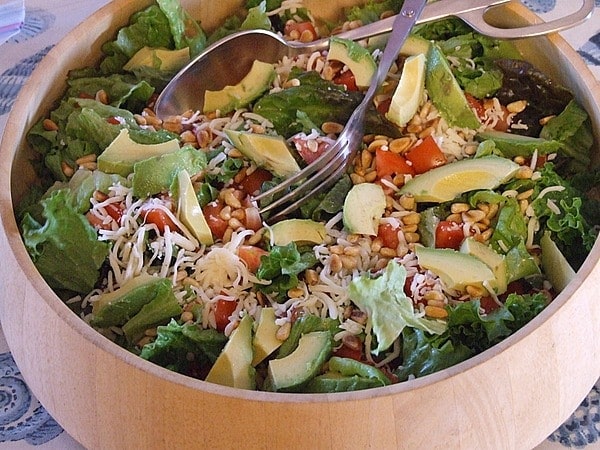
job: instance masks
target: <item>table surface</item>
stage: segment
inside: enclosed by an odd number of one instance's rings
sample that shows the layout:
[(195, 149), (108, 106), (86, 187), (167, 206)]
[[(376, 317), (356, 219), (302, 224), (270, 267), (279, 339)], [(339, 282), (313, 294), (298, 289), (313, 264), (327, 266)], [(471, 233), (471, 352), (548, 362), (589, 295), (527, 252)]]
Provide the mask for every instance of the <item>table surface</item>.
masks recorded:
[[(108, 0), (25, 0), (25, 20), (22, 29), (5, 43), (0, 45), (0, 137), (4, 129), (8, 115), (19, 90), (38, 63), (50, 49), (76, 25), (108, 2)], [(54, 449), (68, 450), (83, 448), (72, 439), (48, 413), (28, 389), (11, 355), (3, 335), (0, 329), (0, 450), (36, 447), (41, 450)], [(600, 450), (600, 380), (573, 415), (541, 444), (536, 450), (548, 450), (569, 447), (590, 450)], [(575, 48), (588, 64), (592, 72), (600, 81), (600, 0), (596, 0), (596, 5), (592, 18), (584, 24), (562, 33), (566, 40)], [(547, 20), (559, 17), (572, 10), (567, 0), (536, 0), (523, 0), (524, 4)]]

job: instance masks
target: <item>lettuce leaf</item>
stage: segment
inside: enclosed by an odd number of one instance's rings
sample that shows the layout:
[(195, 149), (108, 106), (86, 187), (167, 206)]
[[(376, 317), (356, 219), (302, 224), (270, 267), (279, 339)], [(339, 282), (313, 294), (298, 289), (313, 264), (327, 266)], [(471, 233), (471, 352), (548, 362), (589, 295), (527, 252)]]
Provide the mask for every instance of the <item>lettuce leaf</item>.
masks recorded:
[(185, 11), (177, 0), (157, 0), (158, 5), (167, 18), (174, 41), (175, 49), (189, 48), (190, 57), (192, 58), (197, 55), (205, 48), (207, 39), (205, 33), (198, 22), (196, 22), (186, 10)]
[(395, 372), (401, 382), (411, 377), (421, 377), (454, 365), (495, 345), (528, 323), (544, 309), (549, 301), (547, 296), (542, 293), (520, 295), (510, 294), (502, 307), (486, 315), (481, 313), (479, 300), (461, 303), (456, 306), (448, 308), (448, 329), (442, 335), (433, 335), (417, 328), (405, 328), (402, 333), (402, 363)]
[(262, 292), (278, 294), (278, 298), (283, 299), (288, 290), (296, 287), (299, 283), (298, 274), (315, 265), (317, 261), (312, 250), (304, 252), (300, 252), (295, 243), (293, 242), (285, 246), (273, 246), (270, 250), (269, 254), (261, 258), (261, 263), (256, 274), (259, 279), (266, 280), (271, 280), (270, 284), (257, 286)]
[[(227, 336), (213, 329), (203, 329), (193, 323), (178, 324), (174, 319), (167, 325), (158, 327), (156, 339), (142, 348), (140, 356), (145, 359), (174, 371), (199, 378), (202, 367), (208, 367), (214, 363), (227, 341)], [(188, 356), (193, 355), (193, 360)]]
[(175, 49), (175, 42), (171, 30), (171, 25), (169, 20), (161, 9), (156, 5), (152, 5), (146, 9), (132, 15), (129, 25), (120, 29), (115, 40), (105, 43), (102, 47), (102, 51), (106, 56), (100, 64), (101, 71), (105, 74), (118, 73), (132, 56), (144, 46), (158, 48), (162, 47), (170, 49)]
[(26, 213), (21, 224), (24, 243), (37, 269), (51, 287), (58, 290), (65, 290), (85, 294), (89, 293), (94, 287), (100, 275), (100, 270), (109, 253), (109, 243), (97, 241), (96, 232), (83, 215), (74, 208), (72, 194), (66, 189), (53, 192), (48, 198), (41, 200), (42, 214), (45, 219), (45, 223), (38, 222), (30, 215)]
[(368, 274), (364, 274), (352, 281), (348, 288), (349, 298), (363, 311), (367, 313), (372, 325), (373, 332), (377, 339), (377, 347), (371, 351), (376, 355), (388, 349), (398, 337), (405, 327), (409, 326), (427, 331), (433, 334), (442, 334), (446, 328), (446, 324), (442, 322), (425, 318), (414, 309), (411, 299), (404, 292), (404, 286), (406, 278), (406, 269), (395, 261), (391, 261), (381, 275), (376, 278), (371, 278)]

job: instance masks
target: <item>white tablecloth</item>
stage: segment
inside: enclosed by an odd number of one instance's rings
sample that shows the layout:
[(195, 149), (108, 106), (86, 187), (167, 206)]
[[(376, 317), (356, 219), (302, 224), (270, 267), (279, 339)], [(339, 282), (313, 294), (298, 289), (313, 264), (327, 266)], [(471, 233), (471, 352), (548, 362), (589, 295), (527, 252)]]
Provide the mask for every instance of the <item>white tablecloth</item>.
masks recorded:
[[(108, 0), (25, 0), (26, 11), (24, 24), (20, 32), (0, 46), (0, 136), (4, 129), (9, 111), (19, 90), (36, 65), (51, 48), (77, 24), (108, 2)], [(0, 450), (29, 448), (34, 446), (42, 450), (52, 449), (69, 450), (82, 448), (54, 420), (30, 392), (13, 360), (0, 329)], [(586, 450), (600, 449), (600, 381), (572, 416), (537, 449), (582, 448)], [(600, 81), (600, 0), (596, 0), (596, 7), (593, 17), (583, 25), (563, 32), (564, 36), (586, 61), (595, 75)], [(524, 3), (547, 20), (560, 16), (576, 7), (564, 0), (533, 0), (524, 0)]]

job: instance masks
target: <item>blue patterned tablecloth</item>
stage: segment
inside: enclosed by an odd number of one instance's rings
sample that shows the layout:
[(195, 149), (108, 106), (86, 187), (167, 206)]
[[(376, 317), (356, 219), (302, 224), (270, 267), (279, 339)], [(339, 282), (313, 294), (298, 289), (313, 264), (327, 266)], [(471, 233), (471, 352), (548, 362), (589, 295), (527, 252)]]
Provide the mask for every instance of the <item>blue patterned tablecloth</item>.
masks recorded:
[[(4, 129), (8, 114), (20, 89), (37, 64), (57, 42), (77, 24), (108, 2), (108, 0), (25, 0), (25, 20), (21, 31), (0, 46), (0, 137)], [(25, 383), (0, 330), (0, 450), (32, 448), (66, 450), (83, 448), (71, 438), (49, 414), (32, 394)], [(537, 449), (544, 450), (565, 448), (600, 449), (600, 381), (569, 419), (554, 432)], [(596, 0), (596, 6), (593, 17), (583, 25), (563, 32), (564, 36), (586, 61), (596, 77), (600, 80), (600, 0)], [(565, 0), (525, 0), (527, 6), (547, 20), (564, 15), (565, 11), (571, 12), (572, 5)]]

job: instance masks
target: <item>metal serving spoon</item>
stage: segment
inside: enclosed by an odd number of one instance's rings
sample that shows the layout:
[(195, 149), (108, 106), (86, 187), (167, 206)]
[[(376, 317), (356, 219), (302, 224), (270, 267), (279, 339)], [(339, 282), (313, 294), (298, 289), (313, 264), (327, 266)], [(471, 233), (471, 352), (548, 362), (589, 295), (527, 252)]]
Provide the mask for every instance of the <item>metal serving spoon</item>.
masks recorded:
[[(235, 85), (249, 72), (253, 62), (257, 60), (268, 63), (276, 63), (286, 56), (290, 57), (327, 49), (329, 45), (329, 38), (324, 38), (310, 43), (288, 42), (276, 33), (264, 30), (248, 30), (231, 34), (208, 47), (183, 68), (179, 72), (168, 84), (159, 96), (155, 104), (155, 113), (162, 118), (183, 113), (188, 110), (201, 110), (204, 102), (204, 91), (209, 90), (218, 91), (229, 85)], [(594, 6), (594, 0), (584, 0), (580, 9), (572, 14), (552, 21), (516, 28), (500, 28), (488, 22), (485, 15), (492, 9), (512, 0), (469, 0), (457, 2), (456, 0), (440, 0), (426, 6), (417, 23), (423, 23), (451, 16), (461, 18), (478, 32), (493, 37), (508, 39), (537, 36), (563, 30), (582, 22), (590, 16)], [(388, 18), (336, 35), (342, 38), (358, 40), (391, 32), (396, 15)]]

